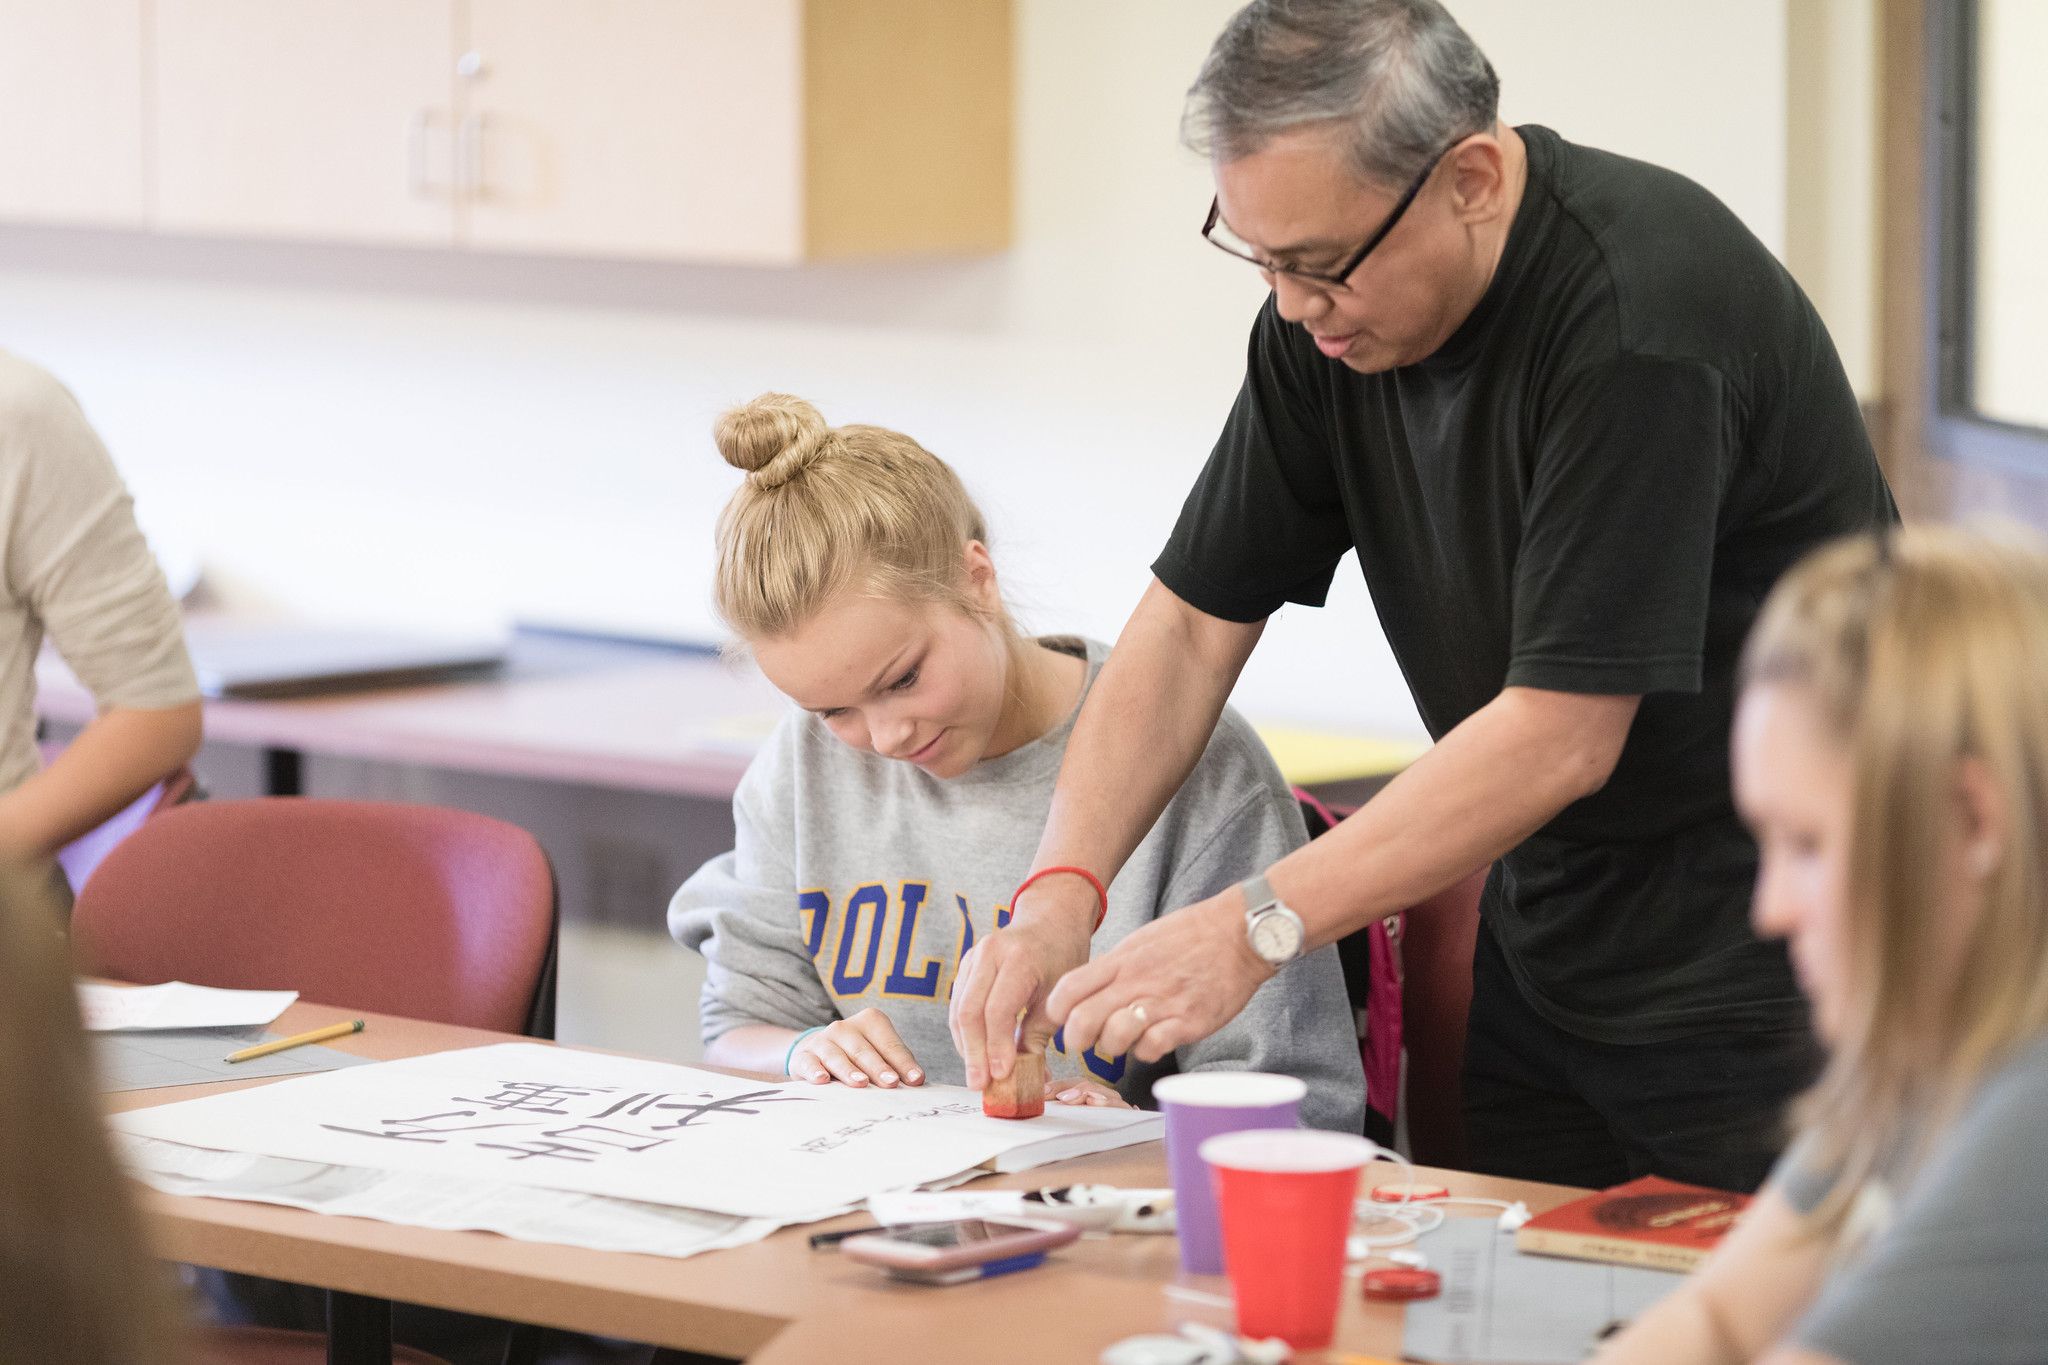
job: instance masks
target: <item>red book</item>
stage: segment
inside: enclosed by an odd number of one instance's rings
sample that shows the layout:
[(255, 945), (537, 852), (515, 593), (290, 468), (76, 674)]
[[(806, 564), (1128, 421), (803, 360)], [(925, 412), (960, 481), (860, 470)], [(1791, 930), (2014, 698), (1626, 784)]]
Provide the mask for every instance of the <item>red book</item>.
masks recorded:
[(1736, 1221), (1751, 1197), (1657, 1178), (1644, 1177), (1571, 1202), (1531, 1219), (1515, 1234), (1519, 1251), (1686, 1272), (1698, 1266)]

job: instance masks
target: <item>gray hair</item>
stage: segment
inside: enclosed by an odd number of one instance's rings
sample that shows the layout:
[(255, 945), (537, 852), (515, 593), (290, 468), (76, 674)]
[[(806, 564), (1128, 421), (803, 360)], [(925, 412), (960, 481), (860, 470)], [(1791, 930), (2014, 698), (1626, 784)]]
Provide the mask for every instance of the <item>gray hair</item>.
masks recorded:
[(1339, 127), (1352, 169), (1367, 183), (1404, 187), (1436, 155), (1461, 137), (1492, 129), (1497, 117), (1499, 81), (1488, 59), (1437, 0), (1254, 0), (1234, 16), (1214, 44), (1188, 94), (1182, 122), (1182, 139), (1193, 149), (1228, 161), (1259, 150), (1269, 139), (1294, 127), (1323, 123)]

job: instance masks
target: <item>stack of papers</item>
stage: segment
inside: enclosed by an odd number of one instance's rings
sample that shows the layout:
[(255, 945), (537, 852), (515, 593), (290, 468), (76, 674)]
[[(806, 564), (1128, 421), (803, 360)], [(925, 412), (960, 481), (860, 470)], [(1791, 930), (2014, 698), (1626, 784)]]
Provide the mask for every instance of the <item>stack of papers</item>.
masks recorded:
[(79, 982), (77, 990), (82, 1018), (93, 1037), (98, 1084), (102, 1092), (187, 1085), (288, 1075), (358, 1064), (361, 1059), (325, 1047), (303, 1046), (238, 1064), (227, 1063), (228, 1054), (271, 1038), (262, 1030), (297, 999), (297, 992), (229, 990), (172, 982), (154, 986), (121, 986)]
[(153, 986), (120, 986), (80, 982), (77, 988), (82, 1016), (88, 1031), (103, 1032), (209, 1028), (269, 1024), (299, 998), (296, 991), (255, 991), (218, 989), (174, 981)]
[(936, 1086), (883, 1090), (751, 1081), (688, 1067), (526, 1044), (502, 1044), (352, 1068), (115, 1116), (131, 1160), (140, 1178), (172, 1192), (284, 1203), (425, 1226), (479, 1228), (543, 1240), (678, 1256), (754, 1240), (779, 1226), (846, 1213), (875, 1193), (953, 1182), (987, 1168), (1012, 1170), (1158, 1138), (1160, 1116), (1136, 1110), (1052, 1106), (1038, 1120), (1014, 1121), (985, 1118), (974, 1091)]
[(371, 1168), (248, 1155), (115, 1134), (131, 1173), (162, 1192), (278, 1204), (324, 1213), (448, 1230), (481, 1230), (527, 1241), (679, 1257), (757, 1241), (782, 1225), (774, 1220), (755, 1220), (636, 1201), (584, 1195), (481, 1178), (400, 1173)]

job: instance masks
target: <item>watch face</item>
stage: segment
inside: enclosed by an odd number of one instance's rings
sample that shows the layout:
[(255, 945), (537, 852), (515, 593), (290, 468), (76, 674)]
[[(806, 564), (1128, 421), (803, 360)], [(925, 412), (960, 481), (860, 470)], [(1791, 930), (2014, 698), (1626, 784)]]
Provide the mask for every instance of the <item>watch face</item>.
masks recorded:
[(1250, 934), (1253, 949), (1262, 958), (1270, 962), (1281, 962), (1293, 957), (1298, 950), (1302, 939), (1302, 930), (1292, 916), (1280, 913), (1268, 913), (1259, 916), (1251, 927)]

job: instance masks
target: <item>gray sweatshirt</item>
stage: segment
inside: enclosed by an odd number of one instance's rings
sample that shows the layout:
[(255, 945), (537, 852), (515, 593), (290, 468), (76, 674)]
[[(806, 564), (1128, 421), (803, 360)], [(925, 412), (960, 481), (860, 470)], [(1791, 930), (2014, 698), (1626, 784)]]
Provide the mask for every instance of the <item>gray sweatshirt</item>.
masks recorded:
[[(2048, 1037), (2027, 1043), (1987, 1077), (1917, 1171), (1886, 1171), (1852, 1210), (1850, 1242), (1788, 1336), (1792, 1345), (1855, 1365), (2017, 1365), (2048, 1360), (2048, 1239), (2048, 1147), (2040, 1139), (2048, 1117)], [(1835, 1177), (1815, 1161), (1814, 1138), (1795, 1142), (1771, 1181), (1801, 1214), (1811, 1214), (1831, 1191)]]
[[(959, 961), (975, 940), (1009, 919), (1008, 898), (1034, 857), (1074, 716), (1041, 738), (949, 780), (845, 746), (810, 714), (793, 710), (750, 766), (734, 798), (737, 848), (706, 863), (673, 897), (668, 917), (673, 936), (705, 957), (708, 968), (700, 1009), (705, 1042), (748, 1022), (803, 1029), (875, 1007), (882, 1009), (933, 1082), (961, 1085), (965, 1072), (948, 1030), (947, 1006)], [(1098, 955), (1150, 920), (1236, 884), (1305, 842), (1298, 804), (1255, 733), (1235, 712), (1226, 710), (1198, 765), (1110, 887), (1107, 918), (1092, 940)], [(1298, 1075), (1310, 1084), (1301, 1117), (1306, 1125), (1356, 1133), (1363, 1127), (1364, 1084), (1351, 1012), (1334, 948), (1324, 948), (1290, 965), (1259, 989), (1243, 1012), (1213, 1035), (1151, 1065), (1128, 1056), (1071, 1058), (1056, 1039), (1051, 1074), (1085, 1073), (1114, 1087), (1134, 1104), (1149, 1105), (1153, 1082), (1176, 1071), (1247, 1069)], [(1088, 659), (1091, 686), (1108, 648), (1062, 636), (1044, 643)]]

